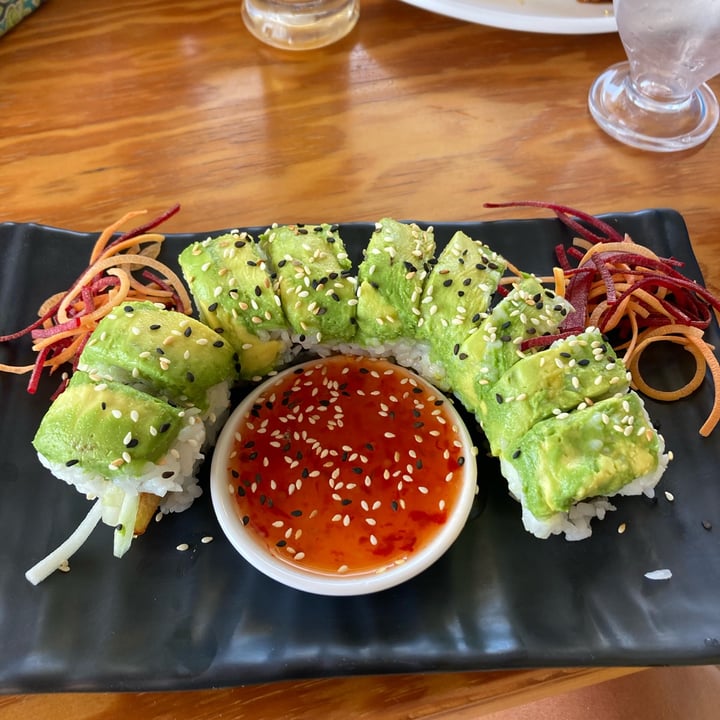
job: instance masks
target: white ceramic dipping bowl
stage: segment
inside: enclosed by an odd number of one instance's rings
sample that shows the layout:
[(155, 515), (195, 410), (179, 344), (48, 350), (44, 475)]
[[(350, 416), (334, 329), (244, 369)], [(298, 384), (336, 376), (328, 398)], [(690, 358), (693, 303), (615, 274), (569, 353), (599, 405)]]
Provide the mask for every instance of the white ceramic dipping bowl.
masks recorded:
[[(468, 430), (450, 400), (413, 372), (382, 359), (335, 356), (287, 368), (253, 389), (232, 413), (219, 436), (211, 464), (211, 493), (213, 506), (223, 533), (244, 559), (262, 573), (291, 588), (322, 595), (347, 596), (367, 594), (397, 586), (424, 571), (448, 550), (466, 524), (477, 488), (476, 452)], [(318, 441), (311, 442), (328, 423), (335, 446), (301, 483), (302, 489), (319, 493), (331, 509), (319, 511), (326, 519), (324, 528), (311, 526), (298, 533), (292, 517), (303, 511), (290, 509), (302, 493), (280, 476), (301, 477), (292, 457), (281, 457), (267, 446), (264, 453), (257, 428), (265, 426), (265, 435), (276, 425), (305, 445), (305, 454), (320, 456)], [(420, 512), (388, 512), (383, 523), (374, 518), (373, 508), (386, 504), (401, 510), (439, 494), (446, 483), (453, 488), (451, 501), (435, 500), (444, 512), (444, 520), (433, 525), (432, 531), (401, 557), (378, 557), (373, 568), (367, 561), (383, 544), (382, 533), (390, 518), (405, 525)], [(312, 567), (308, 562), (312, 552), (301, 549), (307, 538), (327, 538), (336, 548), (344, 545), (330, 539), (343, 522), (361, 534), (344, 544), (346, 548), (366, 549), (366, 564), (359, 569)], [(281, 400), (289, 395), (289, 383), (308, 388), (317, 381), (329, 394), (322, 413), (311, 403), (289, 409)], [(332, 478), (332, 458), (358, 463), (372, 453), (365, 448), (371, 448), (379, 462), (363, 476), (355, 467), (357, 482), (345, 480), (341, 489)], [(250, 493), (262, 494), (263, 513), (268, 497), (276, 515), (264, 525), (278, 535), (266, 540), (258, 533), (251, 511), (240, 507)], [(363, 427), (358, 401), (343, 390), (349, 383), (366, 383), (363, 401), (374, 396), (380, 414)], [(424, 443), (425, 474), (410, 475), (416, 467), (423, 467), (420, 450), (410, 450), (413, 466), (399, 452), (401, 431), (420, 443), (419, 433), (428, 431), (432, 447)], [(407, 419), (390, 433), (380, 419), (389, 413), (398, 419), (414, 405), (428, 412), (424, 429)], [(395, 499), (374, 500), (375, 488), (380, 494), (380, 476), (391, 479)], [(452, 472), (428, 476), (431, 464), (440, 459), (454, 463)], [(262, 474), (261, 489), (250, 482)], [(413, 409), (410, 418), (419, 418), (421, 410)], [(332, 377), (342, 371), (342, 383)], [(278, 424), (278, 414), (290, 417)], [(241, 481), (238, 476), (246, 471), (248, 479)], [(245, 425), (249, 418), (255, 429)], [(255, 450), (249, 456), (247, 444)]]

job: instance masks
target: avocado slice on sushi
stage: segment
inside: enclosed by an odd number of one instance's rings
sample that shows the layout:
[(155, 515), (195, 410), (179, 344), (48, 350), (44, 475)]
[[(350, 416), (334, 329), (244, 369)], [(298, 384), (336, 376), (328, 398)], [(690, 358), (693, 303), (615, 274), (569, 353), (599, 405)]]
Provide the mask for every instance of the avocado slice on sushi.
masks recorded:
[[(668, 463), (663, 439), (653, 427), (642, 400), (636, 392), (631, 391), (623, 395), (611, 397), (570, 413), (538, 422), (523, 436), (501, 460), (502, 469), (511, 491), (523, 506), (523, 519), (526, 529), (539, 537), (565, 532), (568, 539), (580, 539), (590, 534), (589, 521), (595, 515), (593, 503), (599, 502), (599, 518), (612, 506), (603, 499), (619, 494), (626, 495), (652, 494)], [(577, 505), (585, 505), (577, 513)]]
[(582, 408), (613, 395), (626, 393), (629, 388), (628, 372), (622, 361), (618, 359), (612, 347), (597, 328), (588, 328), (582, 333), (557, 340), (548, 348), (523, 358), (511, 366), (489, 390), (490, 400), (483, 406), (484, 412), (480, 420), (494, 455), (504, 455), (535, 423), (553, 416), (558, 416), (578, 408)]
[(434, 234), (431, 228), (425, 230), (413, 223), (404, 223), (385, 217), (377, 223), (365, 250), (364, 258), (358, 269), (358, 304), (357, 308), (358, 342), (368, 347), (379, 346), (406, 338), (415, 338), (421, 313), (420, 302), (425, 281), (434, 258), (435, 246)]
[(194, 299), (201, 320), (225, 338), (238, 354), (240, 379), (256, 380), (286, 363), (290, 349), (288, 326), (272, 275), (255, 239), (246, 232), (232, 232), (192, 243), (180, 253), (179, 262)]
[(461, 343), (456, 343), (449, 351), (447, 359), (447, 370), (450, 386), (466, 407), (480, 419), (486, 414), (487, 398), (492, 387), (507, 370), (522, 358), (538, 351), (531, 349), (524, 350), (520, 347), (524, 341), (556, 332), (572, 306), (567, 301), (542, 285), (536, 277), (529, 275), (514, 284), (508, 294), (497, 303), (475, 331)]
[(165, 309), (150, 302), (126, 302), (116, 308), (100, 321), (80, 356), (78, 369), (87, 372), (96, 380), (124, 382), (184, 406), (195, 406), (204, 412), (210, 409), (213, 400), (210, 390), (224, 384), (226, 393), (235, 381), (237, 357), (235, 350), (223, 337), (201, 322), (187, 315)]
[(41, 422), (33, 441), (34, 449), (50, 462), (62, 464), (69, 469), (77, 466), (87, 473), (104, 478), (131, 478), (142, 474), (146, 461), (155, 462), (169, 451), (181, 428), (184, 410), (126, 384), (114, 382), (94, 382), (87, 373), (76, 371), (67, 387), (51, 404)]
[[(201, 492), (194, 475), (197, 466), (203, 457), (201, 449), (205, 439), (205, 429), (196, 408), (183, 409), (123, 383), (113, 382), (96, 382), (86, 373), (76, 370), (64, 391), (55, 399), (41, 421), (33, 441), (40, 462), (56, 477), (72, 485), (89, 498), (98, 498), (99, 513), (105, 523), (115, 527), (114, 554), (119, 558), (127, 551), (133, 538), (142, 495), (152, 495), (164, 511), (179, 511), (186, 508)], [(56, 568), (41, 565), (40, 575)]]
[(337, 226), (327, 224), (299, 225), (274, 225), (261, 234), (260, 243), (277, 276), (277, 290), (295, 343), (306, 349), (313, 349), (318, 346), (352, 342), (356, 331), (356, 293), (357, 281)]
[(439, 254), (426, 279), (420, 303), (421, 314), (417, 324), (417, 337), (427, 345), (427, 361), (423, 362), (423, 374), (441, 387), (447, 387), (445, 367), (452, 348), (463, 341), (476, 330), (487, 314), (492, 298), (508, 264), (503, 258), (481, 242), (474, 240), (462, 231), (457, 231)]

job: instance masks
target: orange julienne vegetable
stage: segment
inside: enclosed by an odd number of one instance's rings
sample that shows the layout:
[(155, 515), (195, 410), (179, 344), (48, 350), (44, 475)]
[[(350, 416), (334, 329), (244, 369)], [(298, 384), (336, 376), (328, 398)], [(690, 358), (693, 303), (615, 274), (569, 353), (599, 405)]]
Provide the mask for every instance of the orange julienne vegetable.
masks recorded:
[[(556, 289), (563, 288), (565, 296), (575, 308), (575, 313), (570, 313), (557, 336), (546, 338), (545, 342), (580, 331), (589, 324), (597, 327), (604, 333), (613, 333), (613, 344), (622, 357), (632, 377), (632, 385), (650, 398), (663, 401), (673, 401), (688, 397), (703, 383), (708, 370), (714, 384), (714, 400), (712, 409), (699, 431), (701, 435), (708, 436), (720, 421), (720, 365), (712, 347), (705, 339), (704, 333), (713, 320), (713, 311), (720, 311), (720, 301), (704, 288), (680, 273), (681, 263), (671, 258), (662, 258), (649, 248), (639, 245), (600, 219), (567, 207), (545, 202), (523, 201), (507, 203), (485, 203), (486, 207), (528, 206), (551, 209), (561, 221), (580, 236), (569, 250), (559, 246), (557, 253), (560, 266), (553, 269)], [(694, 375), (685, 385), (670, 391), (651, 386), (642, 375), (640, 358), (650, 344), (668, 342), (679, 345), (691, 354), (696, 364)], [(577, 262), (571, 265), (569, 256)]]
[[(68, 290), (53, 295), (44, 301), (38, 311), (38, 319), (26, 327), (12, 334), (0, 336), (0, 342), (8, 342), (27, 335), (31, 336), (36, 357), (32, 364), (18, 365), (0, 364), (0, 371), (18, 374), (31, 373), (27, 392), (35, 393), (42, 372), (47, 369), (51, 375), (67, 363), (74, 369), (84, 346), (100, 320), (121, 303), (128, 300), (147, 300), (187, 314), (192, 310), (191, 299), (180, 278), (173, 270), (157, 259), (164, 235), (149, 232), (180, 209), (178, 204), (159, 216), (142, 226), (113, 238), (122, 226), (145, 211), (131, 211), (103, 230), (92, 248), (88, 265)], [(63, 389), (67, 379), (66, 373), (58, 391)]]

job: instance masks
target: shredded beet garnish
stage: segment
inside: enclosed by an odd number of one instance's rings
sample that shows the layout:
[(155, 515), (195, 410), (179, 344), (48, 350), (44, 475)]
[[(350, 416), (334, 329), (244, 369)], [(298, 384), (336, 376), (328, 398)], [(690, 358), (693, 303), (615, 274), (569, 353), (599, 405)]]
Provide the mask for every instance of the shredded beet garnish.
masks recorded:
[[(720, 301), (706, 289), (680, 272), (683, 263), (674, 258), (663, 258), (619, 232), (609, 224), (589, 214), (559, 204), (533, 201), (520, 201), (506, 203), (484, 203), (489, 208), (524, 206), (549, 209), (568, 227), (585, 242), (586, 251), (576, 246), (556, 248), (557, 269), (554, 274), (556, 285), (564, 287), (564, 295), (574, 309), (566, 318), (556, 335), (538, 337), (523, 342), (521, 350), (548, 345), (561, 337), (580, 332), (589, 325), (594, 325), (609, 337), (616, 350), (625, 352), (622, 357), (631, 373), (634, 386), (657, 400), (674, 400), (689, 396), (697, 387), (696, 378), (704, 376), (708, 368), (715, 382), (715, 401), (709, 416), (699, 431), (706, 437), (720, 421), (720, 367), (711, 345), (704, 340), (704, 332), (713, 321), (713, 310), (720, 311)], [(639, 356), (647, 346), (658, 341), (670, 342), (684, 347), (694, 357), (697, 364), (695, 378), (679, 389), (670, 392), (650, 387), (641, 375)], [(564, 275), (558, 284), (558, 271)]]
[[(71, 285), (70, 289), (51, 298), (41, 308), (39, 318), (21, 330), (0, 337), (0, 342), (13, 341), (29, 334), (33, 341), (33, 349), (37, 354), (32, 365), (1, 365), (0, 369), (18, 374), (31, 372), (27, 392), (36, 393), (43, 370), (47, 369), (51, 374), (67, 363), (74, 372), (83, 348), (99, 321), (116, 306), (127, 300), (146, 300), (163, 303), (166, 307), (186, 314), (191, 312), (191, 301), (182, 281), (174, 271), (154, 257), (164, 236), (147, 233), (176, 213), (181, 206), (176, 205), (151, 221), (112, 240), (113, 236), (126, 221), (140, 213), (129, 213), (101, 233), (92, 249), (88, 266)], [(61, 392), (67, 382), (66, 374), (57, 392)], [(143, 251), (149, 248), (153, 251), (148, 254)]]

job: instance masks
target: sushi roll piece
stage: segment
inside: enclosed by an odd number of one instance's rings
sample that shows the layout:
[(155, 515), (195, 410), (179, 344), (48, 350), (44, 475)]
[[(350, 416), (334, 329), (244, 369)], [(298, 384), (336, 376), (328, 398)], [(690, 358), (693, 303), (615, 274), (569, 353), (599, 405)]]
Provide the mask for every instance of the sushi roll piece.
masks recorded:
[(207, 423), (210, 437), (226, 415), (230, 402), (230, 390), (237, 378), (237, 354), (223, 337), (201, 322), (184, 314), (168, 310), (150, 302), (125, 302), (102, 319), (92, 334), (79, 359), (78, 369), (87, 373), (96, 381), (115, 381), (132, 385), (136, 388), (184, 407), (197, 407), (201, 412), (201, 418)]
[(479, 241), (474, 240), (462, 231), (457, 231), (440, 253), (425, 282), (420, 303), (421, 314), (417, 324), (417, 337), (428, 344), (428, 355), (423, 367), (415, 368), (429, 380), (445, 390), (448, 386), (445, 369), (452, 348), (475, 332), (487, 314), (490, 303), (507, 266), (507, 262), (501, 256)]
[(588, 327), (584, 332), (555, 341), (549, 348), (523, 358), (511, 366), (489, 390), (490, 399), (483, 407), (480, 423), (488, 439), (492, 453), (503, 457), (509, 448), (513, 449), (518, 440), (539, 421), (591, 405), (599, 400), (628, 392), (630, 386), (627, 369), (598, 329)]
[(356, 332), (357, 281), (337, 226), (326, 224), (300, 225), (273, 225), (260, 236), (260, 243), (277, 277), (277, 290), (290, 328), (292, 342), (300, 348), (321, 352), (323, 348), (352, 342)]
[(528, 531), (541, 539), (563, 532), (568, 540), (583, 539), (591, 534), (590, 522), (595, 517), (602, 519), (606, 512), (615, 509), (608, 499), (616, 495), (654, 495), (654, 489), (665, 470), (669, 459), (662, 436), (654, 429), (640, 396), (633, 390), (626, 394), (605, 399), (567, 414), (538, 422), (513, 445), (501, 459), (501, 468), (513, 496), (521, 503), (523, 524)]
[[(178, 407), (126, 384), (117, 382), (95, 382), (87, 373), (76, 371), (65, 389), (53, 402), (43, 418), (33, 440), (33, 445), (40, 461), (51, 473), (91, 499), (97, 498), (96, 522), (101, 520), (114, 527), (114, 555), (120, 557), (128, 550), (134, 535), (145, 530), (137, 524), (142, 497), (151, 498), (151, 507), (166, 512), (178, 512), (187, 508), (201, 492), (195, 476), (196, 469), (203, 456), (202, 449), (206, 432), (196, 409)], [(32, 577), (39, 580), (58, 566), (46, 563)]]
[(399, 364), (411, 365), (415, 363), (414, 351), (417, 344), (417, 327), (421, 316), (420, 303), (425, 282), (431, 265), (434, 261), (435, 243), (432, 227), (424, 230), (414, 223), (404, 223), (388, 218), (378, 221), (365, 250), (364, 258), (358, 269), (358, 304), (357, 309), (358, 343), (370, 353), (380, 355), (393, 355)]
[(456, 343), (450, 350), (446, 367), (451, 388), (467, 409), (480, 420), (484, 417), (491, 388), (509, 368), (521, 359), (538, 351), (532, 348), (523, 350), (522, 343), (535, 337), (555, 333), (572, 307), (566, 300), (543, 286), (538, 279), (531, 275), (517, 282), (503, 299), (497, 303), (475, 331), (461, 343)]
[(179, 261), (184, 277), (188, 284), (201, 320), (218, 333), (234, 348), (238, 355), (240, 379), (257, 380), (287, 363), (293, 357), (288, 324), (275, 285), (275, 280), (255, 239), (246, 232), (231, 232), (192, 243), (181, 252)]

